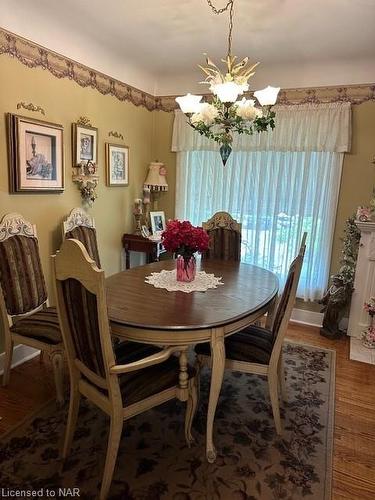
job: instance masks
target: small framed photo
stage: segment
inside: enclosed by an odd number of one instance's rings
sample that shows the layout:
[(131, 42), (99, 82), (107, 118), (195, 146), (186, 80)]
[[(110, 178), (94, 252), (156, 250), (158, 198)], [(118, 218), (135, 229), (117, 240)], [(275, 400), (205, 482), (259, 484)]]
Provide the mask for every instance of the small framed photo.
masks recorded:
[(141, 234), (144, 238), (148, 238), (150, 235), (150, 234), (149, 230), (146, 225), (142, 225), (141, 228)]
[(152, 233), (154, 235), (159, 235), (166, 229), (165, 216), (165, 215), (163, 211), (160, 211), (156, 212), (150, 212), (150, 216)]
[(74, 166), (89, 162), (93, 164), (97, 164), (98, 133), (98, 129), (88, 125), (80, 125), (74, 122), (72, 130), (73, 134), (73, 164)]
[(106, 143), (106, 174), (107, 186), (128, 186), (129, 182), (129, 149), (127, 146), (116, 144)]
[(8, 113), (7, 117), (9, 184), (10, 193), (45, 192), (62, 192), (64, 188), (63, 126), (43, 121)]

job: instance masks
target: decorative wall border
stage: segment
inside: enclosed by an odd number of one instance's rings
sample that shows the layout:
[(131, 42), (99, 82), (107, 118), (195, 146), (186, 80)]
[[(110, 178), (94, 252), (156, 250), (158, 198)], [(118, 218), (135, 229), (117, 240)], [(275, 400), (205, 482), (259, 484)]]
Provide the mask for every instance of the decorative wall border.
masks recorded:
[[(47, 70), (57, 78), (67, 78), (74, 81), (82, 87), (90, 87), (95, 89), (103, 95), (111, 95), (121, 101), (128, 101), (135, 105), (145, 107), (148, 111), (158, 110), (170, 112), (177, 108), (174, 96), (154, 96), (75, 61), (8, 31), (0, 27), (0, 54), (6, 54), (17, 59), (23, 64), (30, 68), (35, 68), (39, 67)], [(280, 91), (278, 103), (286, 105), (309, 103), (350, 102), (354, 104), (360, 104), (366, 101), (375, 100), (375, 83), (369, 84), (341, 86), (331, 86), (312, 88), (286, 89)]]

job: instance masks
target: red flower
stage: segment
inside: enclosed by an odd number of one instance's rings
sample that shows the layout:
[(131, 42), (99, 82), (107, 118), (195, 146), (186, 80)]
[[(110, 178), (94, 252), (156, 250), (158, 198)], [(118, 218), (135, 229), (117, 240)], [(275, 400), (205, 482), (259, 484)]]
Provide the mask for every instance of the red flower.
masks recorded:
[(205, 252), (208, 248), (209, 238), (207, 233), (200, 227), (194, 227), (189, 221), (169, 220), (166, 229), (162, 234), (162, 241), (164, 246), (167, 251), (181, 255), (187, 258), (196, 252)]

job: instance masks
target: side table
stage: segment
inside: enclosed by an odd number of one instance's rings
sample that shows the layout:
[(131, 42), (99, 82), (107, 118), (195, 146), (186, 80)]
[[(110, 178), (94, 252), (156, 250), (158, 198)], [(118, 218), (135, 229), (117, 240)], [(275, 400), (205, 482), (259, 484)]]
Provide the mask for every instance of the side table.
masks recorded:
[(147, 264), (158, 261), (161, 254), (166, 252), (161, 243), (157, 241), (153, 241), (140, 235), (132, 234), (124, 234), (122, 238), (122, 243), (125, 253), (125, 261), (126, 269), (130, 269), (130, 251), (146, 253), (146, 260)]

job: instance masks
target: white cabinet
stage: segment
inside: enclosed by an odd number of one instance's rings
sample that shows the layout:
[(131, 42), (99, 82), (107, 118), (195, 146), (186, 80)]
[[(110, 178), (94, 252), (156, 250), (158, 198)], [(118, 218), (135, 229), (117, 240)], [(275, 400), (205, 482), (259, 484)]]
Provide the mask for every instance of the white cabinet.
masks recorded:
[(351, 304), (348, 327), (347, 333), (351, 336), (358, 338), (362, 337), (362, 332), (369, 326), (370, 322), (369, 314), (363, 308), (364, 302), (368, 301), (369, 297), (375, 296), (375, 222), (365, 222), (355, 221), (356, 225), (361, 232), (361, 237), (355, 275), (354, 288)]

